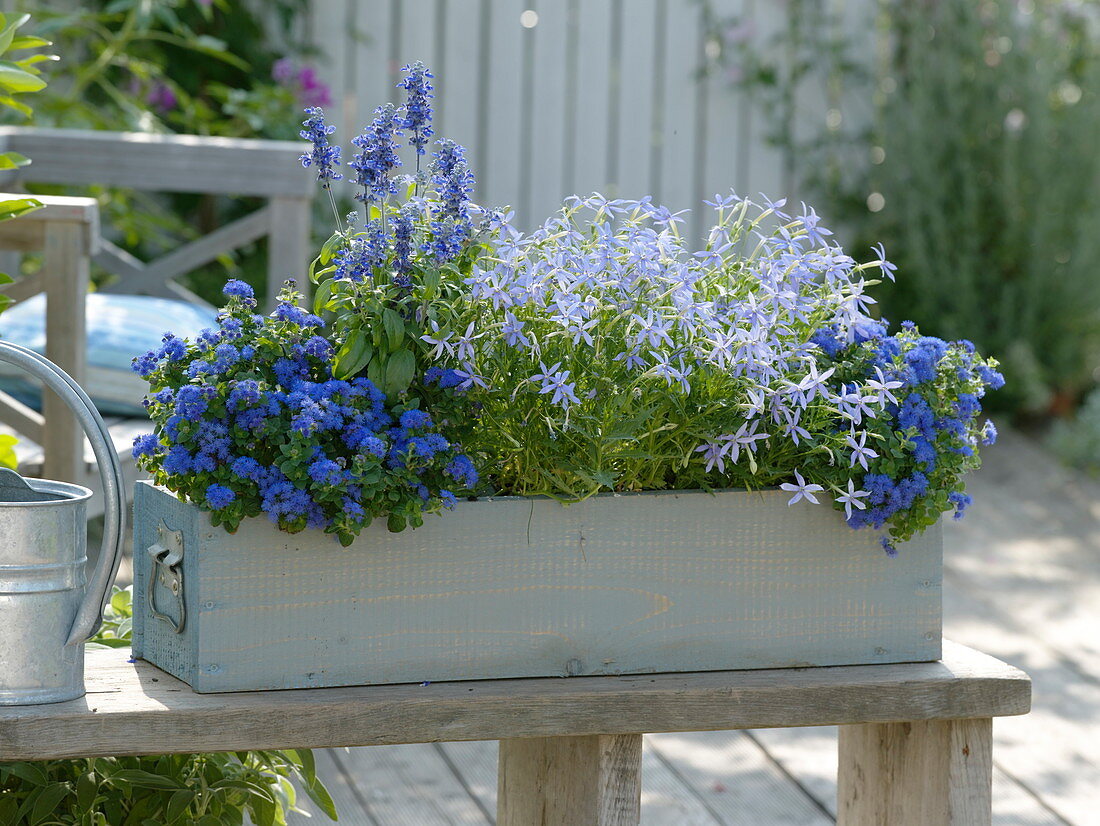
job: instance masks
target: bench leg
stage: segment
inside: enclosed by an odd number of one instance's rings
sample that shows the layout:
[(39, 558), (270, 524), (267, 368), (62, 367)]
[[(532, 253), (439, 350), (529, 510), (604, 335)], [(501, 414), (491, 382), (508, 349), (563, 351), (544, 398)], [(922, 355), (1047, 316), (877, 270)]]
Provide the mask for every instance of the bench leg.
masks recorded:
[(992, 720), (971, 719), (840, 726), (837, 823), (841, 826), (991, 826)]
[(640, 818), (640, 776), (643, 737), (639, 734), (510, 739), (500, 741), (497, 826), (637, 826)]

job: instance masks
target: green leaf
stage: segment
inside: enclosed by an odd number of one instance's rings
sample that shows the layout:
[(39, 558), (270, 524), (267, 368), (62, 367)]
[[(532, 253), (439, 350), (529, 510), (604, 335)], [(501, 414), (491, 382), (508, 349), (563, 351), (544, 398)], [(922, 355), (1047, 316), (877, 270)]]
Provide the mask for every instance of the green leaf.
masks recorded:
[(18, 26), (18, 23), (14, 23), (5, 27), (0, 33), (0, 55), (7, 51), (12, 47)]
[(0, 105), (18, 111), (29, 119), (33, 114), (31, 107), (12, 97), (7, 95), (0, 95)]
[(0, 61), (0, 85), (12, 92), (33, 92), (43, 89), (47, 84), (43, 79), (7, 61)]
[(76, 790), (77, 798), (77, 808), (83, 812), (89, 812), (95, 804), (98, 790), (98, 784), (94, 772), (86, 772), (80, 776), (77, 782)]
[(333, 290), (334, 279), (329, 279), (319, 284), (314, 295), (314, 313), (320, 315), (326, 310)]
[(5, 768), (13, 775), (35, 786), (41, 787), (46, 785), (50, 782), (47, 774), (37, 763), (20, 762), (6, 764)]
[(391, 513), (387, 520), (387, 528), (390, 532), (397, 533), (401, 532), (406, 529), (407, 523), (405, 518), (403, 515), (396, 513)]
[(255, 794), (251, 800), (252, 807), (252, 816), (256, 826), (275, 826), (276, 804)]
[(292, 749), (285, 752), (289, 759), (299, 767), (300, 775), (308, 782), (314, 782), (316, 778), (315, 758), (311, 749)]
[(438, 292), (441, 283), (442, 275), (439, 270), (432, 269), (425, 273), (423, 277), (424, 296), (426, 300), (430, 300), (434, 298)]
[(40, 70), (33, 68), (37, 63), (59, 61), (60, 57), (58, 55), (44, 54), (36, 54), (14, 61), (15, 65), (36, 74), (40, 74)]
[(52, 783), (43, 789), (34, 806), (30, 820), (31, 824), (37, 824), (46, 819), (52, 814), (59, 804), (70, 792), (69, 786), (61, 783)]
[(344, 240), (343, 236), (338, 233), (334, 233), (324, 244), (320, 252), (320, 258), (322, 265), (328, 265), (333, 256), (335, 246)]
[(386, 361), (381, 356), (371, 359), (367, 366), (367, 376), (368, 380), (381, 390), (385, 386)]
[(43, 204), (33, 198), (22, 198), (0, 201), (0, 221), (5, 221), (36, 210), (43, 208)]
[(53, 45), (52, 41), (47, 40), (40, 37), (24, 35), (14, 37), (9, 47), (12, 50), (47, 47)]
[(166, 814), (167, 818), (170, 822), (183, 816), (196, 798), (196, 793), (189, 789), (181, 789), (173, 794), (169, 800), (166, 810)]
[(404, 321), (398, 312), (390, 308), (386, 308), (383, 312), (383, 322), (389, 345), (389, 351), (393, 354), (401, 345), (404, 338)]
[(326, 814), (333, 820), (336, 821), (338, 817), (336, 807), (331, 795), (325, 786), (320, 780), (315, 778), (313, 782), (304, 784), (304, 789), (308, 797)]
[(20, 168), (29, 165), (31, 161), (23, 155), (13, 152), (0, 153), (0, 170), (11, 170)]
[(110, 606), (116, 614), (126, 617), (131, 616), (131, 600), (129, 592), (120, 588), (111, 595), (110, 600)]
[(365, 332), (361, 328), (352, 330), (344, 344), (337, 353), (334, 370), (334, 376), (339, 379), (345, 379), (355, 376), (365, 367), (372, 357), (373, 352)]
[(14, 283), (14, 279), (9, 275), (5, 273), (0, 272), (0, 286), (9, 284)]
[(176, 790), (180, 788), (180, 782), (174, 778), (166, 777), (138, 769), (124, 769), (114, 773), (111, 777), (112, 783), (120, 781), (142, 788), (162, 790)]
[(414, 354), (410, 350), (404, 349), (391, 354), (386, 366), (385, 385), (383, 392), (388, 396), (392, 396), (407, 390), (414, 376), (416, 363)]

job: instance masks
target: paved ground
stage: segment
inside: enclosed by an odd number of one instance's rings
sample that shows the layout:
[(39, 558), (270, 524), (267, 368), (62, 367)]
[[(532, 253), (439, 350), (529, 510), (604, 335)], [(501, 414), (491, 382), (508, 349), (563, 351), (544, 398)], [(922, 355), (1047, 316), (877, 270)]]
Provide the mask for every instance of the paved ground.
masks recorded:
[[(946, 528), (945, 635), (1027, 669), (1034, 681), (1034, 710), (1029, 716), (995, 721), (994, 820), (999, 826), (1100, 825), (1100, 485), (1060, 468), (1047, 454), (1025, 438), (1009, 432), (987, 454), (986, 465), (970, 482), (976, 503), (965, 519)], [(835, 732), (834, 728), (648, 735), (643, 766), (643, 823), (658, 826), (741, 824), (748, 826), (813, 826), (835, 822)], [(492, 823), (495, 809), (496, 743), (478, 743), (364, 748), (318, 752), (318, 760), (347, 826), (421, 826)], [(293, 824), (328, 822), (295, 817)]]

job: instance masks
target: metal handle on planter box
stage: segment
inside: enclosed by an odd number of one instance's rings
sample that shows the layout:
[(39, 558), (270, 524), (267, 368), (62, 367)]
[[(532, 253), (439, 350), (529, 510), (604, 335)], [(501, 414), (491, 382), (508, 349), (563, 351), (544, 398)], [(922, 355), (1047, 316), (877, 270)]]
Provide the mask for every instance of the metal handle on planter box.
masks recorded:
[[(182, 563), (184, 552), (182, 532), (171, 530), (162, 522), (158, 529), (158, 542), (145, 549), (152, 561), (146, 583), (146, 601), (153, 617), (170, 625), (177, 634), (182, 633), (186, 620), (186, 612), (184, 600), (184, 585)], [(156, 585), (158, 581), (172, 592), (176, 600), (178, 620), (158, 610), (156, 600)]]
[(40, 380), (58, 395), (73, 412), (91, 444), (102, 477), (105, 502), (104, 533), (99, 560), (90, 580), (66, 640), (66, 645), (82, 644), (99, 629), (106, 603), (121, 560), (125, 511), (123, 495), (124, 481), (120, 463), (107, 428), (87, 394), (76, 382), (55, 364), (31, 349), (0, 340), (0, 361), (21, 368)]

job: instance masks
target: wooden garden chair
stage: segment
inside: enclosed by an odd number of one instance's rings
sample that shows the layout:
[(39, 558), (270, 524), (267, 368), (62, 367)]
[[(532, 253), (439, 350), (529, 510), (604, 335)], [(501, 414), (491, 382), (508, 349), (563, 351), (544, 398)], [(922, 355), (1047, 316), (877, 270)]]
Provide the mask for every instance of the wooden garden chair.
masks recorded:
[[(7, 293), (21, 301), (40, 292), (47, 293), (47, 356), (81, 383), (86, 375), (84, 304), (92, 263), (119, 277), (103, 291), (141, 294), (194, 301), (200, 300), (174, 279), (266, 235), (269, 246), (267, 301), (270, 305), (287, 277), (301, 280), (310, 256), (310, 206), (315, 187), (311, 174), (298, 163), (302, 146), (292, 142), (235, 139), (197, 136), (0, 127), (0, 151), (15, 151), (33, 159), (29, 167), (0, 174), (0, 189), (15, 189), (25, 183), (116, 186), (154, 192), (176, 192), (260, 197), (265, 203), (258, 210), (149, 262), (143, 262), (101, 236), (94, 199), (42, 197), (48, 208), (0, 225), (0, 250), (44, 253), (41, 272), (8, 288)], [(82, 438), (69, 411), (47, 392), (42, 415), (0, 392), (0, 420), (42, 449), (25, 453), (20, 469), (28, 474), (95, 486), (96, 472), (85, 459)], [(148, 429), (137, 420), (115, 419), (109, 423), (130, 481), (136, 474), (129, 448), (135, 431)]]

